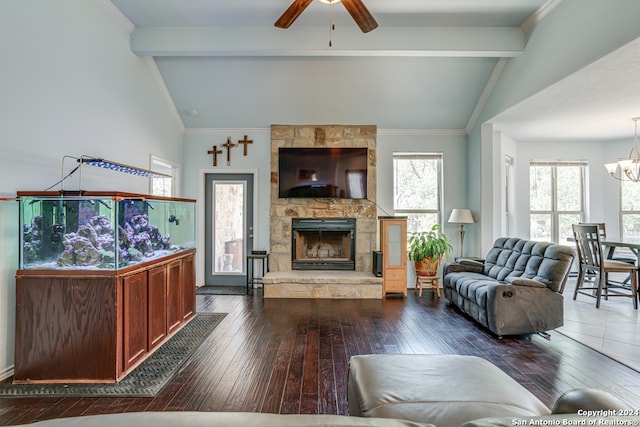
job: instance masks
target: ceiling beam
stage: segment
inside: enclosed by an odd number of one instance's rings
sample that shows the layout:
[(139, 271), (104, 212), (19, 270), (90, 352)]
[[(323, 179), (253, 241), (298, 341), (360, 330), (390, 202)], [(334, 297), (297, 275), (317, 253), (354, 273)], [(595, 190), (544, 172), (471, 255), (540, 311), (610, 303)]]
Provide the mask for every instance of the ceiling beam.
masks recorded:
[(137, 56), (419, 56), (442, 57), (518, 57), (526, 47), (522, 29), (511, 27), (381, 27), (374, 31), (363, 35), (356, 27), (339, 27), (331, 35), (334, 47), (328, 47), (329, 27), (299, 27), (284, 30), (273, 27), (138, 27), (131, 34), (131, 49)]

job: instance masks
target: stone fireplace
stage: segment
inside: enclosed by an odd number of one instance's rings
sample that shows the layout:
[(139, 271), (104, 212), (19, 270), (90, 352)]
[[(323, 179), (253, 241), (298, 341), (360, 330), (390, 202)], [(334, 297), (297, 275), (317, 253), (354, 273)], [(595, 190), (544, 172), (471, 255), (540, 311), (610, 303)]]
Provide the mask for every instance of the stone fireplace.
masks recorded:
[[(372, 274), (372, 255), (377, 243), (376, 176), (376, 126), (318, 126), (310, 125), (302, 126), (272, 125), (271, 130), (271, 196), (270, 219), (270, 271), (264, 278), (264, 298), (382, 298), (382, 280)], [(367, 199), (299, 198), (278, 198), (278, 155), (280, 147), (364, 147), (368, 149), (367, 177)], [(308, 231), (300, 233), (300, 224), (308, 229), (313, 222), (328, 225), (321, 233)], [(337, 225), (336, 219), (347, 219), (352, 230), (346, 232)], [(297, 244), (303, 245), (296, 249)]]
[(355, 246), (356, 220), (351, 218), (292, 218), (292, 270), (355, 270)]

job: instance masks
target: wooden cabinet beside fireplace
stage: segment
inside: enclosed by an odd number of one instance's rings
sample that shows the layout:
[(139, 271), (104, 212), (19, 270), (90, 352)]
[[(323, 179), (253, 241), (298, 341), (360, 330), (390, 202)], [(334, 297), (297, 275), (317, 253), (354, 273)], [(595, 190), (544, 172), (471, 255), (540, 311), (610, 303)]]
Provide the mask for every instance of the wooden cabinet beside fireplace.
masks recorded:
[(14, 383), (80, 383), (84, 382), (107, 383), (118, 382), (150, 355), (171, 336), (195, 316), (195, 249), (119, 271), (73, 271), (19, 270), (16, 276), (16, 331)]
[(405, 297), (407, 293), (407, 219), (395, 217), (380, 217), (380, 249), (383, 253), (382, 273), (383, 281), (383, 297), (390, 293), (402, 293)]

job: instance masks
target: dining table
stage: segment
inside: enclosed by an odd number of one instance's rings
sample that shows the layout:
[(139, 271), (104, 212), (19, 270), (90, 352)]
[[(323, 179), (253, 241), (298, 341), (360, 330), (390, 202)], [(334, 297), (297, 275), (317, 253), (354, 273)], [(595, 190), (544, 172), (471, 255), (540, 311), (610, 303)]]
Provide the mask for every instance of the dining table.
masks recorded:
[(601, 240), (601, 244), (606, 247), (606, 257), (609, 259), (613, 258), (614, 253), (616, 248), (627, 248), (631, 250), (635, 255), (638, 259), (638, 265), (640, 265), (640, 237), (609, 237)]

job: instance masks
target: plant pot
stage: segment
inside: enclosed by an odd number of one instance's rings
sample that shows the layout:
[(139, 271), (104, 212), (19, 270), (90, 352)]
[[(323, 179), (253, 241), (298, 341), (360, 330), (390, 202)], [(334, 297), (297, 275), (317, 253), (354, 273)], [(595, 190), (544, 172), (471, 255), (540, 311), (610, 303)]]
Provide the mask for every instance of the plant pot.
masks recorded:
[(441, 257), (437, 256), (425, 258), (420, 262), (414, 262), (416, 271), (416, 275), (421, 276), (434, 276), (437, 274), (437, 270), (441, 259)]

